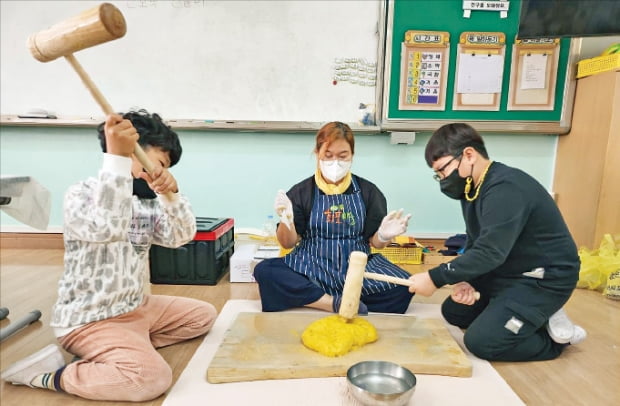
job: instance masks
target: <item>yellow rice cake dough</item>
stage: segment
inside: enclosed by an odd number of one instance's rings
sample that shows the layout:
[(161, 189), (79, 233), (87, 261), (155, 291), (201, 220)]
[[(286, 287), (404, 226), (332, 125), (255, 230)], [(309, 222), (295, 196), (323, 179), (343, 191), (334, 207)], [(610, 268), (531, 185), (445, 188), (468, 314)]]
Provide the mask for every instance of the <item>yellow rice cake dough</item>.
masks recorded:
[(324, 355), (332, 357), (342, 356), (350, 351), (377, 340), (378, 336), (375, 328), (371, 323), (364, 319), (356, 317), (349, 322), (344, 318), (336, 314), (315, 321), (306, 328), (302, 334), (302, 341), (305, 346)]

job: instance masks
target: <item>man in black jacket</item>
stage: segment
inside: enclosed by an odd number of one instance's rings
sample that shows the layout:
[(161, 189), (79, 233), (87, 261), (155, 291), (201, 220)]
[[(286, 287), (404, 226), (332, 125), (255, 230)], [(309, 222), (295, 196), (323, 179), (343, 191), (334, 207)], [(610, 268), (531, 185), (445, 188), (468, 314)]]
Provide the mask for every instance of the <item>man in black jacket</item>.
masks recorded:
[[(471, 352), (483, 359), (503, 361), (522, 361), (545, 360), (556, 358), (568, 344), (575, 344), (586, 338), (586, 331), (573, 324), (562, 309), (575, 287), (579, 274), (580, 262), (575, 244), (556, 204), (542, 185), (525, 172), (490, 160), (481, 136), (467, 124), (456, 123), (443, 126), (434, 133), (426, 146), (425, 157), (428, 164), (434, 171), (442, 192), (449, 197), (460, 200), (466, 228), (467, 240), (464, 253), (452, 261), (420, 274), (413, 275), (410, 291), (426, 296), (430, 295), (438, 288), (448, 284), (453, 285), (452, 295), (442, 304), (442, 313), (449, 323), (467, 329), (463, 342)], [(480, 299), (476, 301), (476, 292), (480, 292)]]

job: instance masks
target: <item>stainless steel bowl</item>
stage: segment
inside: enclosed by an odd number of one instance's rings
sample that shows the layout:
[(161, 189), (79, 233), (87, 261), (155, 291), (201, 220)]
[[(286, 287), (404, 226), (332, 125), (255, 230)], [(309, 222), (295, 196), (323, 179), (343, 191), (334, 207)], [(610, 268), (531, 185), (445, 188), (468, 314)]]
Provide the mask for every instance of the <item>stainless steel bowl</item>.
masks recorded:
[(363, 361), (350, 367), (347, 372), (347, 383), (349, 390), (354, 398), (364, 406), (399, 406), (406, 405), (411, 398), (415, 390), (416, 382), (416, 377), (410, 370), (392, 362), (380, 361)]

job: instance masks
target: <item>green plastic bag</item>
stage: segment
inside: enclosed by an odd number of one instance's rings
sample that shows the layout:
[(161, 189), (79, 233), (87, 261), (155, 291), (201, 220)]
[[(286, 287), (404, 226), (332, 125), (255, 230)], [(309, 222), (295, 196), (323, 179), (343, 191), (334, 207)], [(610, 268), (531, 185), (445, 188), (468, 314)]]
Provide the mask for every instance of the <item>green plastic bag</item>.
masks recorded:
[(611, 278), (612, 273), (616, 274), (620, 269), (620, 235), (613, 236), (610, 234), (605, 234), (598, 249), (590, 250), (584, 247), (580, 248), (578, 253), (581, 261), (579, 276), (577, 287), (595, 290), (604, 291), (609, 281), (614, 284), (619, 282), (617, 277)]

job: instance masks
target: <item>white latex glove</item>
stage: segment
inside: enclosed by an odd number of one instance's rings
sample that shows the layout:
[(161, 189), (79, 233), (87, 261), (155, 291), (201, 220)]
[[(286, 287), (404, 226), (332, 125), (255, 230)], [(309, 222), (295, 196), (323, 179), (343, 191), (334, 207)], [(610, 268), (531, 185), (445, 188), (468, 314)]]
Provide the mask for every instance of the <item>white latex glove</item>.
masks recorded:
[(293, 219), (294, 218), (293, 213), (292, 203), (291, 201), (283, 190), (279, 190), (277, 193), (274, 204), (274, 208), (279, 217), (281, 222), (286, 225), (290, 229), (292, 229)]
[(400, 211), (393, 211), (386, 215), (382, 221), (380, 226), (377, 232), (378, 239), (382, 242), (387, 242), (391, 240), (395, 237), (402, 234), (407, 230), (408, 224), (411, 214), (404, 216), (402, 215), (403, 209), (398, 210)]

